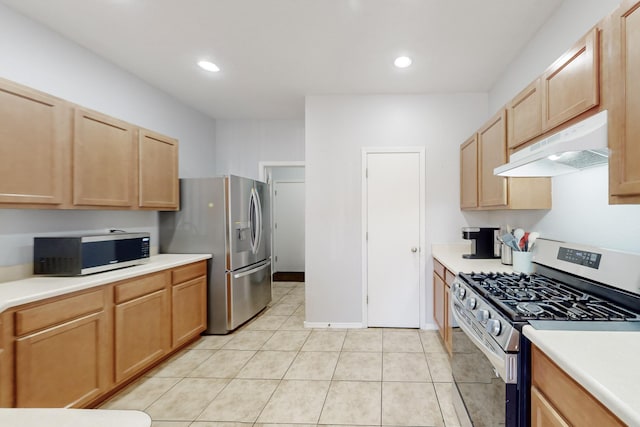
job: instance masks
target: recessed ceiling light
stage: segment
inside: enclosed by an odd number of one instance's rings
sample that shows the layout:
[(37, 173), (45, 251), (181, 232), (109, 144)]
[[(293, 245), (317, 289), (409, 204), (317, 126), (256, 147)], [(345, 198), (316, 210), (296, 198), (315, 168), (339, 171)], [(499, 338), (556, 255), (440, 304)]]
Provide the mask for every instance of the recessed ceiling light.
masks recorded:
[(214, 72), (219, 72), (220, 68), (215, 64), (209, 61), (206, 61), (202, 60), (204, 61), (199, 61), (198, 64), (201, 68), (207, 71)]
[(412, 62), (411, 58), (405, 56), (401, 56), (401, 57), (396, 58), (394, 62), (394, 65), (399, 68), (405, 68), (409, 67), (412, 63)]

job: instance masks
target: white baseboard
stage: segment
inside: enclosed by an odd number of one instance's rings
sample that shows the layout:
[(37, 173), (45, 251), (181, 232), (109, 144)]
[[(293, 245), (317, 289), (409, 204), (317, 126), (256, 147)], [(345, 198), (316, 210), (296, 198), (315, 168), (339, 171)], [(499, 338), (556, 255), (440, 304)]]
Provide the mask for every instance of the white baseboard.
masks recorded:
[(344, 323), (322, 322), (310, 322), (304, 321), (304, 328), (325, 328), (348, 329), (358, 329), (363, 328), (362, 322)]
[(438, 330), (438, 328), (437, 324), (433, 323), (427, 323), (420, 328), (422, 330)]

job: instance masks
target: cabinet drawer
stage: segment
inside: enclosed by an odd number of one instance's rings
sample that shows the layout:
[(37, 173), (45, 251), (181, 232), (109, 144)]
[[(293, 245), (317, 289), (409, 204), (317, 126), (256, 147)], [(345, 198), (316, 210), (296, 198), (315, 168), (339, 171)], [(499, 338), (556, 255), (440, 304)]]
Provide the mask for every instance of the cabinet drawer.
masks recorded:
[(15, 325), (16, 335), (19, 336), (50, 326), (60, 323), (85, 315), (102, 310), (104, 306), (104, 292), (102, 289), (97, 291), (74, 296), (47, 303), (31, 308), (15, 312)]
[(199, 262), (176, 268), (172, 270), (172, 284), (176, 285), (175, 284), (184, 282), (201, 276), (206, 275), (207, 267), (207, 261), (201, 261)]
[(456, 276), (455, 274), (448, 270), (445, 270), (445, 281), (448, 286), (451, 286), (453, 283)]
[(445, 279), (445, 268), (438, 260), (434, 258), (433, 261), (434, 268), (434, 272), (443, 280)]
[(167, 281), (167, 276), (168, 272), (160, 272), (119, 284), (115, 286), (115, 295), (114, 293), (115, 303), (118, 304), (163, 289)]

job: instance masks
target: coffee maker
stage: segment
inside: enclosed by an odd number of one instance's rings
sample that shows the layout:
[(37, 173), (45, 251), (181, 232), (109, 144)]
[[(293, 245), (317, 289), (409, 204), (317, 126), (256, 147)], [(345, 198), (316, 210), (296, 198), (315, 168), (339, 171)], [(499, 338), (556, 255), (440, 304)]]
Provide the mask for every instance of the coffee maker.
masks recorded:
[(471, 254), (463, 254), (463, 258), (470, 259), (487, 259), (500, 258), (501, 254), (501, 245), (497, 238), (499, 232), (499, 228), (485, 227), (464, 227), (462, 230), (462, 237), (467, 240), (471, 240)]

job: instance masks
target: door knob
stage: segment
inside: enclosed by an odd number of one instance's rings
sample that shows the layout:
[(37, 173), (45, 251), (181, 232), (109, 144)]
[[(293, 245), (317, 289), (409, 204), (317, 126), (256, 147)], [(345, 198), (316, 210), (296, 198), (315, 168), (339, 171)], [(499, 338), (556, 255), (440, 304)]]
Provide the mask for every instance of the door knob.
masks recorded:
[(418, 248), (416, 247), (412, 247), (411, 250), (411, 252), (415, 253), (416, 251), (417, 253)]

